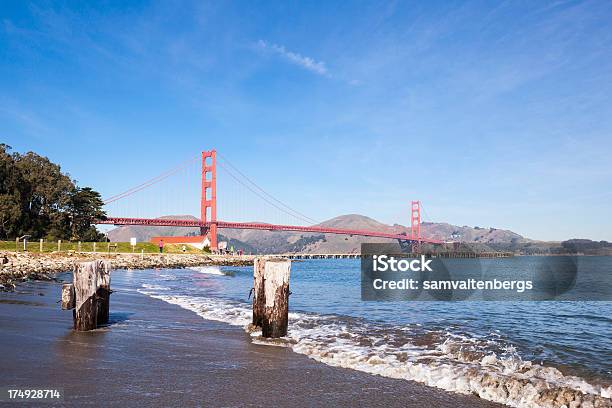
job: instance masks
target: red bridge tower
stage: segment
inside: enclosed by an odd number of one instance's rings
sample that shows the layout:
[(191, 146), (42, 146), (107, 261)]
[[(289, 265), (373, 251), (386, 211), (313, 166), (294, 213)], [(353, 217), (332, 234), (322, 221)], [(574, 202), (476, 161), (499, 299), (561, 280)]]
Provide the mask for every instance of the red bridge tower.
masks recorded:
[(207, 235), (210, 242), (210, 249), (214, 251), (218, 249), (217, 234), (217, 211), (216, 188), (216, 150), (202, 152), (202, 180), (201, 203), (201, 221), (205, 223), (210, 223), (208, 227), (201, 227), (201, 235)]
[(411, 201), (411, 240), (413, 244), (413, 252), (420, 253), (421, 241), (421, 224), (420, 205), (420, 201)]

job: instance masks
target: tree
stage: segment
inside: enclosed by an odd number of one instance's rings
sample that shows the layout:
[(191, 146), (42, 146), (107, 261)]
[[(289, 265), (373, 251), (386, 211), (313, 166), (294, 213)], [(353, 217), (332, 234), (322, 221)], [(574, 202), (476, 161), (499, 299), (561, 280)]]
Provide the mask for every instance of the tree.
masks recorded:
[(10, 153), (11, 147), (5, 144), (0, 144), (0, 238), (6, 238), (10, 236), (15, 236), (19, 234), (23, 215), (21, 202), (22, 190), (22, 186), (15, 163), (15, 154)]
[(95, 241), (99, 240), (103, 237), (92, 224), (97, 220), (105, 218), (105, 214), (102, 209), (103, 203), (99, 193), (86, 186), (85, 188), (76, 188), (72, 193), (69, 206), (71, 240)]
[(22, 180), (24, 191), (22, 198), (23, 210), (26, 215), (24, 227), (33, 237), (39, 237), (50, 234), (53, 238), (64, 239), (70, 239), (69, 227), (65, 213), (68, 208), (72, 191), (76, 188), (74, 183), (68, 175), (62, 173), (60, 166), (51, 162), (48, 158), (40, 156), (32, 152), (27, 153), (16, 157), (16, 166)]
[(104, 218), (103, 203), (98, 193), (88, 187), (80, 188), (68, 174), (62, 173), (60, 166), (52, 162), (47, 158), (31, 152), (22, 155), (10, 152), (11, 147), (0, 143), (0, 238), (5, 239), (28, 234), (35, 238), (86, 240), (93, 240), (101, 237), (94, 226), (95, 220)]
[(0, 239), (19, 235), (19, 225), (21, 217), (21, 205), (14, 195), (6, 194), (0, 194)]

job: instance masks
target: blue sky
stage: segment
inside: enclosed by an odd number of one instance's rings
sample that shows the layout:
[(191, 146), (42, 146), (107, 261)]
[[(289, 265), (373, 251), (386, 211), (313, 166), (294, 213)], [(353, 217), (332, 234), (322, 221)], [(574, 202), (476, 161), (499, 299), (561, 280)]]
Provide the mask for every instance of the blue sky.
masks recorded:
[[(509, 229), (535, 239), (561, 240), (576, 237), (612, 240), (612, 27), (612, 7), (609, 2), (378, 2), (122, 2), (3, 2), (0, 11), (0, 139), (18, 151), (34, 150), (58, 162), (82, 185), (91, 185), (107, 198), (171, 167), (202, 150), (214, 148), (273, 195), (317, 221), (348, 213), (360, 213), (388, 223), (409, 224), (409, 200), (422, 199), (428, 220)], [(242, 209), (227, 210), (223, 218), (256, 218), (255, 204), (243, 197)], [(197, 193), (184, 193), (185, 211), (197, 213)], [(143, 196), (140, 211), (153, 211), (155, 196)]]

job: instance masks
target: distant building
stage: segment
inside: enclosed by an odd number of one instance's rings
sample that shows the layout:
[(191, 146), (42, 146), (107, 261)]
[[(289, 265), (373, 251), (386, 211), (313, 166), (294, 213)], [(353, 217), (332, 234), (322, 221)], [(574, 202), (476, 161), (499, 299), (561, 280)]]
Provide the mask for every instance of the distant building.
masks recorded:
[(149, 242), (159, 245), (160, 239), (166, 244), (183, 244), (192, 246), (201, 250), (206, 247), (210, 247), (210, 243), (209, 239), (205, 236), (197, 235), (199, 236), (164, 236), (152, 237)]

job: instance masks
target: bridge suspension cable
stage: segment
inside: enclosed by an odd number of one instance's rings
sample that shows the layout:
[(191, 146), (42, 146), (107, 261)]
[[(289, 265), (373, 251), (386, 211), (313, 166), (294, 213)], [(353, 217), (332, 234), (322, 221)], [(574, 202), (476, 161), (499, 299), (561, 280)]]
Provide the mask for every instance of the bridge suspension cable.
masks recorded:
[(421, 210), (423, 211), (424, 215), (424, 220), (426, 220), (426, 222), (433, 222), (433, 221), (429, 214), (426, 210), (421, 201)]
[(200, 156), (196, 156), (186, 160), (182, 162), (177, 166), (150, 179), (144, 182), (121, 193), (114, 195), (103, 200), (104, 204), (109, 204), (116, 201), (124, 198), (158, 183), (179, 172), (192, 163), (197, 160), (199, 160)]
[(271, 200), (248, 184), (244, 182), (237, 176), (227, 167), (221, 162), (218, 162), (219, 166), (231, 177), (238, 183), (256, 195), (264, 201), (272, 206), (278, 210), (290, 216), (308, 224), (316, 224), (317, 222), (309, 217), (303, 216), (297, 211), (293, 210), (289, 207), (286, 209), (276, 204)]
[[(243, 186), (263, 200), (277, 209), (303, 222), (310, 224), (316, 224), (319, 222), (294, 209), (278, 199), (266, 191), (236, 167), (225, 157), (218, 153), (216, 154), (223, 161), (218, 161), (218, 163), (222, 169), (226, 171), (230, 176)], [(233, 172), (237, 173), (239, 176), (247, 182), (244, 182), (237, 176)], [(223, 162), (232, 169), (226, 167)]]

